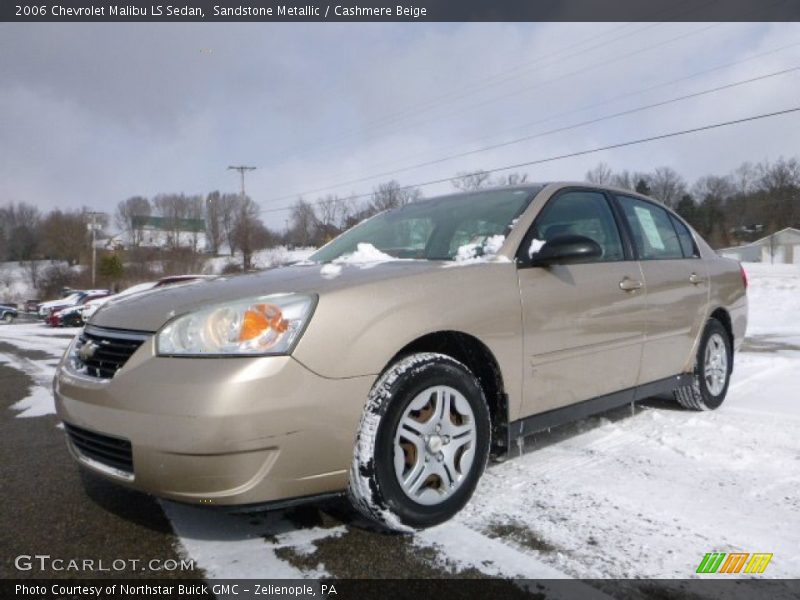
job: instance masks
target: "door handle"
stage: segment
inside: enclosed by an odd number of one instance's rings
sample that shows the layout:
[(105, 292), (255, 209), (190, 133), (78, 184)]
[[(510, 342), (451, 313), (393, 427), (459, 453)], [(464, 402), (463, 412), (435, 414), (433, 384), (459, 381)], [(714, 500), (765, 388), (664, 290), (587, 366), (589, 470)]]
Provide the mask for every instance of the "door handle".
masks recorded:
[(691, 273), (689, 277), (689, 282), (693, 284), (694, 285), (698, 285), (704, 282), (704, 279), (699, 276), (695, 273)]
[(643, 286), (642, 282), (625, 277), (619, 282), (619, 286), (621, 290), (626, 291), (634, 291), (642, 288)]

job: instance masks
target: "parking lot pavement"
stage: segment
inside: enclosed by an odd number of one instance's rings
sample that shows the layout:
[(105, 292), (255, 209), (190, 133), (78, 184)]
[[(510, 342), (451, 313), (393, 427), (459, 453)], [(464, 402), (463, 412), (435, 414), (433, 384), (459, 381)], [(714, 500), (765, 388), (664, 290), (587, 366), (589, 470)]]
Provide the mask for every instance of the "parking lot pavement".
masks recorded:
[[(15, 346), (10, 329), (24, 326), (10, 325), (0, 331), (0, 479), (3, 483), (3, 509), (0, 513), (0, 546), (4, 560), (0, 564), (0, 577), (89, 577), (126, 576), (203, 577), (202, 570), (171, 571), (153, 570), (172, 566), (171, 559), (179, 563), (183, 557), (181, 547), (156, 500), (117, 487), (78, 471), (66, 450), (63, 434), (51, 409), (52, 401), (42, 389), (65, 342), (63, 334), (42, 336), (42, 348), (36, 348), (37, 343)], [(69, 569), (69, 560), (94, 561), (90, 571)], [(49, 554), (49, 559), (35, 560), (24, 557)], [(141, 560), (142, 564), (131, 563), (127, 560)], [(50, 559), (64, 559), (62, 563)]]

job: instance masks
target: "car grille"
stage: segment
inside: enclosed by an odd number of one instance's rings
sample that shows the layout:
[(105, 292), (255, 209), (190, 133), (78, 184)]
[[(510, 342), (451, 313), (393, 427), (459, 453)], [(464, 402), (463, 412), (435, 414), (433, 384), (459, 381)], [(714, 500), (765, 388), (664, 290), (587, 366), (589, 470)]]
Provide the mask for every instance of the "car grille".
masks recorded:
[(133, 463), (131, 443), (127, 440), (97, 433), (64, 423), (69, 440), (81, 455), (108, 467), (133, 475)]
[(79, 373), (93, 377), (105, 379), (111, 379), (150, 335), (146, 333), (104, 329), (88, 325), (81, 334), (73, 347), (72, 354), (72, 366)]

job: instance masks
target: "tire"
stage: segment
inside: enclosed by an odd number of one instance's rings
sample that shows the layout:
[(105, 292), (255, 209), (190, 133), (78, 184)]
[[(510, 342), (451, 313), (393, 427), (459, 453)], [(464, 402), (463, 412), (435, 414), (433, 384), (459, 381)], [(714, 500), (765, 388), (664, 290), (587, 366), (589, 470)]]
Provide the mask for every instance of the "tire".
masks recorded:
[(480, 383), (466, 366), (446, 355), (430, 353), (420, 353), (403, 358), (388, 369), (377, 381), (370, 392), (356, 439), (348, 491), (349, 500), (360, 513), (383, 528), (406, 533), (440, 524), (459, 512), (469, 500), (486, 465), (489, 453), (491, 432), (489, 411)]
[(13, 323), (14, 319), (14, 315), (10, 313), (5, 313), (3, 316), (3, 320), (6, 324), (10, 324)]
[(707, 410), (713, 410), (719, 407), (725, 399), (729, 385), (733, 362), (732, 340), (724, 326), (717, 320), (712, 318), (707, 323), (698, 350), (693, 381), (690, 385), (684, 386), (675, 390), (674, 397), (681, 406), (687, 409), (702, 411)]

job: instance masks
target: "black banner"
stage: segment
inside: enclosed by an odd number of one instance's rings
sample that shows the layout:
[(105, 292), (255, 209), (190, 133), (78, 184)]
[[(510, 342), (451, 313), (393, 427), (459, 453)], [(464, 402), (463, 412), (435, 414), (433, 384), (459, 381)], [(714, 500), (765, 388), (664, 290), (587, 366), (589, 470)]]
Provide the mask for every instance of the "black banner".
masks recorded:
[(705, 598), (791, 600), (800, 595), (800, 582), (796, 580), (740, 579), (719, 579), (711, 578), (684, 580), (611, 579), (585, 580), (420, 579), (374, 580), (263, 580), (253, 579), (231, 580), (153, 580), (82, 579), (38, 580), (7, 579), (0, 582), (0, 597), (35, 600), (129, 600), (149, 598), (180, 600), (223, 599), (228, 600), (300, 599), (357, 600), (379, 599), (384, 600), (419, 600), (423, 598), (450, 599), (563, 599), (691, 598), (698, 600)]
[(492, 22), (498, 21), (549, 22), (603, 22), (664, 21), (687, 22), (724, 21), (771, 22), (800, 20), (800, 3), (796, 0), (484, 0), (335, 0), (331, 1), (301, 0), (295, 3), (277, 0), (139, 0), (4, 0), (0, 4), (0, 21), (17, 22), (65, 22), (108, 21), (112, 22), (249, 21), (273, 22), (362, 21)]

